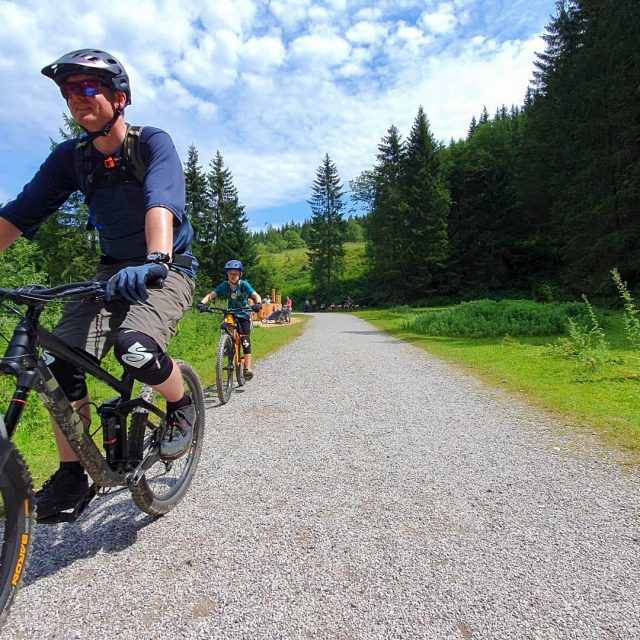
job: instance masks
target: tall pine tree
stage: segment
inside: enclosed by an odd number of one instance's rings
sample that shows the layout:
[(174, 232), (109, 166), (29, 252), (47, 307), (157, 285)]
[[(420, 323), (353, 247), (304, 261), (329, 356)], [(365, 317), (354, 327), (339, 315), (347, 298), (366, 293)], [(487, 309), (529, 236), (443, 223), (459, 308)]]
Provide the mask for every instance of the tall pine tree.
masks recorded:
[(196, 244), (204, 234), (204, 228), (209, 217), (209, 202), (207, 194), (207, 178), (205, 173), (199, 163), (199, 155), (195, 146), (191, 144), (188, 149), (187, 156), (187, 160), (184, 171), (185, 181), (185, 210), (190, 219), (195, 231)]
[(403, 189), (407, 208), (403, 236), (400, 242), (400, 247), (405, 266), (405, 281), (408, 295), (414, 299), (422, 299), (445, 289), (445, 277), (448, 255), (448, 234), (447, 229), (450, 206), (450, 197), (444, 179), (438, 147), (430, 130), (428, 119), (420, 107), (407, 141), (403, 165)]
[(196, 256), (200, 262), (200, 281), (205, 283), (205, 289), (222, 278), (224, 264), (231, 259), (239, 259), (248, 266), (255, 261), (255, 252), (253, 242), (247, 227), (248, 220), (243, 207), (239, 202), (238, 194), (230, 170), (226, 168), (221, 153), (217, 150), (215, 158), (211, 160), (206, 178), (206, 205), (197, 223)]
[(372, 292), (373, 298), (406, 300), (404, 288), (404, 276), (406, 272), (406, 265), (403, 253), (403, 241), (407, 234), (407, 205), (403, 188), (403, 145), (397, 128), (392, 125), (378, 146), (377, 163), (374, 172), (374, 204), (368, 220), (368, 240), (366, 249), (371, 271), (370, 282), (376, 288)]
[(344, 270), (344, 239), (346, 228), (343, 211), (344, 207), (344, 195), (336, 166), (327, 153), (322, 163), (318, 169), (312, 187), (312, 196), (308, 202), (312, 212), (310, 235), (308, 240), (311, 281), (318, 291), (318, 295), (332, 295), (334, 285)]

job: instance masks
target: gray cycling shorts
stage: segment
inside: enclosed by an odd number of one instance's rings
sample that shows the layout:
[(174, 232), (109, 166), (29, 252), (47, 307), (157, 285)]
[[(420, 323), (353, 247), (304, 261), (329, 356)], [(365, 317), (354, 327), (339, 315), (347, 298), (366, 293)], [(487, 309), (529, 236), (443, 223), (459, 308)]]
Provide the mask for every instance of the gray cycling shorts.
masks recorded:
[[(111, 302), (99, 301), (73, 301), (66, 304), (62, 317), (53, 332), (70, 345), (86, 351), (101, 361), (113, 345), (117, 330), (121, 328), (133, 329), (141, 332), (153, 338), (162, 350), (166, 351), (171, 337), (175, 335), (178, 322), (184, 313), (192, 304), (195, 283), (191, 277), (172, 269), (168, 273), (161, 289), (147, 288), (149, 296), (147, 302), (133, 304), (120, 299)], [(128, 264), (115, 265), (100, 265), (95, 280), (106, 280)]]

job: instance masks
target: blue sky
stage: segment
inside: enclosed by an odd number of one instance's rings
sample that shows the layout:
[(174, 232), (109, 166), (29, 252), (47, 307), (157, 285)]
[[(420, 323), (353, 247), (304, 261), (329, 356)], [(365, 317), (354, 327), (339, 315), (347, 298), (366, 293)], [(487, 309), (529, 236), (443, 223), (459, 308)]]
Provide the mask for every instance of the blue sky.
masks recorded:
[(204, 168), (219, 149), (231, 173), (254, 230), (308, 217), (310, 186), (325, 153), (334, 160), (344, 184), (374, 164), (378, 142), (392, 124), (406, 135), (421, 104), (427, 114), (435, 137), (444, 141), (465, 136), (471, 118), (486, 106), (491, 114), (501, 105), (521, 104), (532, 73), (535, 53), (545, 47), (540, 37), (555, 10), (555, 0), (323, 0), (211, 0), (205, 1), (145, 0), (82, 4), (68, 0), (0, 0), (0, 63), (4, 97), (0, 104), (0, 203), (14, 196), (33, 174), (48, 152), (50, 138), (58, 139), (65, 106), (54, 84), (39, 73), (40, 68), (70, 50), (85, 47), (103, 48), (122, 60), (131, 78), (133, 101), (126, 114), (128, 122), (158, 126), (169, 132), (183, 161), (190, 143), (195, 145)]

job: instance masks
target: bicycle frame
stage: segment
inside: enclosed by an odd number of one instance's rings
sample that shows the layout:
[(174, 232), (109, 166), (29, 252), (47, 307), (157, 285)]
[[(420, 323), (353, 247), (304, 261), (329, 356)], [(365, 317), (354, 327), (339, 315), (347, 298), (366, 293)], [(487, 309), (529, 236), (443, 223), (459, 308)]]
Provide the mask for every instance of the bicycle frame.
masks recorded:
[[(77, 366), (117, 391), (121, 397), (114, 410), (124, 416), (136, 410), (143, 410), (164, 417), (164, 413), (142, 398), (131, 399), (134, 381), (132, 376), (124, 375), (119, 380), (103, 369), (80, 350), (70, 346), (40, 325), (39, 320), (44, 306), (30, 307), (18, 323), (4, 355), (0, 362), (0, 375), (13, 375), (16, 379), (16, 387), (4, 417), (5, 431), (0, 436), (9, 440), (14, 434), (31, 390), (35, 390), (54, 419), (83, 466), (97, 485), (104, 487), (122, 486), (135, 481), (138, 469), (129, 474), (122, 466), (113, 469), (90, 435), (79, 412), (74, 409), (42, 356), (38, 353), (38, 347)], [(120, 450), (125, 459), (129, 456), (126, 429), (120, 429), (119, 440)], [(140, 461), (139, 468), (145, 461)]]
[(232, 339), (234, 343), (234, 365), (238, 367), (242, 360), (240, 350), (241, 342), (235, 315), (231, 313), (226, 313), (221, 326), (222, 331), (226, 332)]

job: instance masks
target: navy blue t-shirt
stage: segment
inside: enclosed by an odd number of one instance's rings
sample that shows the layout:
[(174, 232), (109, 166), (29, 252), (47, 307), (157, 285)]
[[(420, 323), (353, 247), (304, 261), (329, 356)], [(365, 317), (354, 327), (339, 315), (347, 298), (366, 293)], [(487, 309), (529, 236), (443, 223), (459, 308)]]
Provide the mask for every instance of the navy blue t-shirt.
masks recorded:
[[(148, 253), (145, 232), (145, 213), (153, 207), (164, 207), (174, 215), (173, 238), (173, 254), (191, 257), (191, 266), (176, 265), (175, 268), (194, 277), (198, 264), (191, 251), (193, 229), (185, 212), (185, 182), (181, 163), (170, 136), (162, 130), (154, 127), (143, 127), (140, 138), (140, 154), (146, 171), (143, 185), (134, 178), (115, 185), (96, 189), (89, 205), (92, 220), (97, 228), (102, 253), (116, 261), (143, 259)], [(74, 158), (77, 139), (72, 139), (56, 146), (33, 178), (16, 198), (0, 208), (0, 215), (16, 226), (26, 238), (32, 239), (46, 218), (55, 212), (74, 191), (85, 191), (84, 185), (78, 184)], [(106, 158), (91, 144), (92, 161), (98, 166)]]

